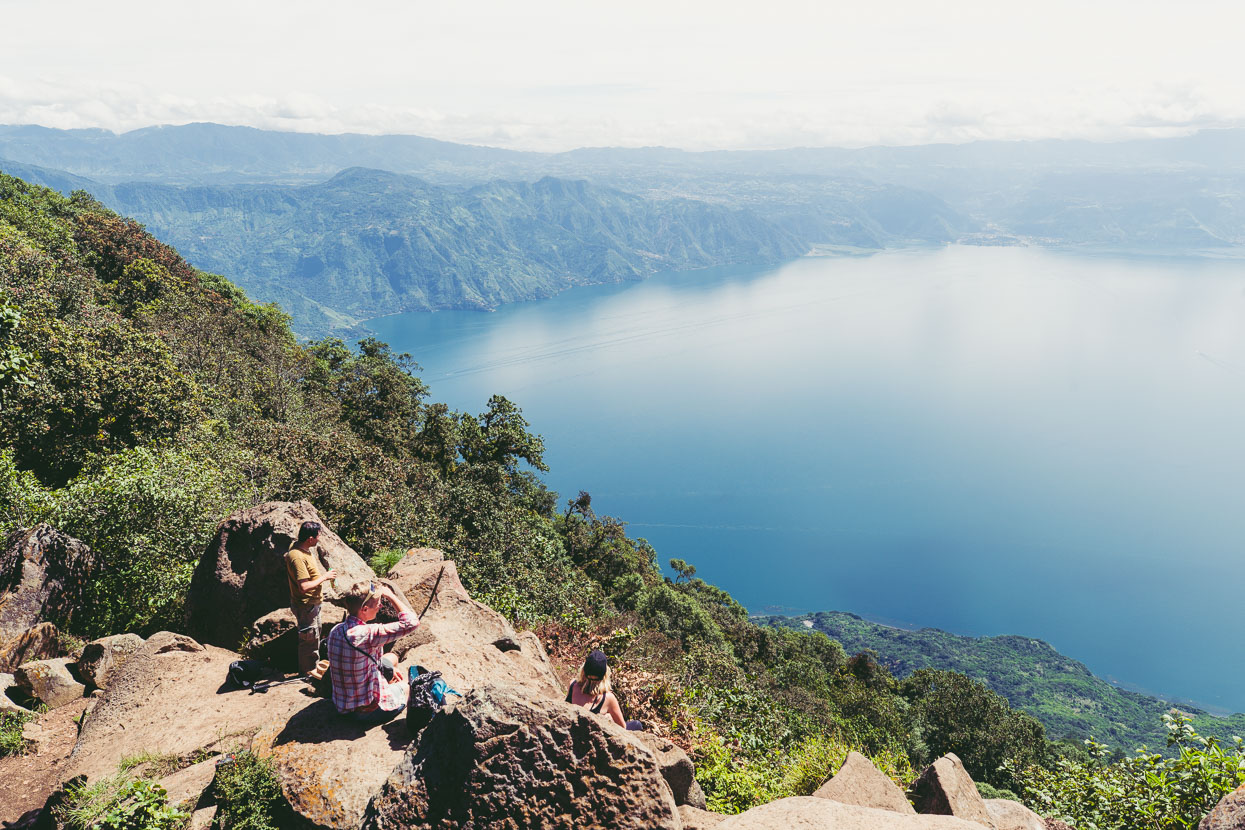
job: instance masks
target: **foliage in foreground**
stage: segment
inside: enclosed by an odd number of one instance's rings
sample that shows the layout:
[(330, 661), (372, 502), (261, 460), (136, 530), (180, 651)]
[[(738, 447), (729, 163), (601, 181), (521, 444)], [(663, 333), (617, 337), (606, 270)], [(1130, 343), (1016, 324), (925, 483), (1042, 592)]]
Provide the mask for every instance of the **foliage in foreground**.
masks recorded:
[(26, 723), (33, 719), (35, 715), (22, 712), (6, 711), (0, 711), (0, 758), (11, 755), (22, 754), (25, 750), (25, 741), (23, 737), (23, 730)]
[(60, 820), (71, 830), (180, 830), (190, 818), (189, 814), (167, 803), (167, 792), (155, 781), (122, 773), (90, 784), (83, 783), (69, 787), (66, 802), (57, 810)]
[(1035, 812), (1060, 818), (1083, 830), (1193, 830), (1222, 797), (1245, 783), (1245, 746), (1237, 736), (1227, 748), (1217, 738), (1198, 736), (1187, 717), (1168, 714), (1162, 718), (1168, 734), (1168, 745), (1177, 752), (1171, 757), (1141, 749), (1134, 756), (1109, 764), (1107, 746), (1087, 740), (1092, 760), (1086, 762), (1061, 759), (1052, 770), (1033, 766), (1013, 771), (1026, 802)]
[(248, 751), (233, 754), (232, 761), (218, 767), (214, 787), (218, 807), (214, 826), (215, 830), (280, 830), (281, 790), (271, 764)]

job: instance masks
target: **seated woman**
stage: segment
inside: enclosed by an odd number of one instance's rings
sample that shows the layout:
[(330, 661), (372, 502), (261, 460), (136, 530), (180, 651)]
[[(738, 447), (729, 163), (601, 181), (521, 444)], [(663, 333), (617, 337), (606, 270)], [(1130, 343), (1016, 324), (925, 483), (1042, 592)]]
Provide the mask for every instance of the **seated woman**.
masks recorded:
[[(406, 705), (410, 687), (394, 671), (395, 662), (392, 655), (382, 655), (383, 647), (419, 626), (419, 618), (402, 595), (384, 584), (362, 581), (354, 584), (344, 593), (343, 600), (349, 616), (329, 634), (328, 647), (333, 702), (338, 711), (365, 722), (378, 723), (396, 716)], [(372, 623), (385, 599), (400, 613), (396, 623)]]
[(594, 714), (607, 714), (618, 725), (633, 731), (643, 730), (643, 724), (637, 720), (625, 720), (618, 700), (611, 690), (610, 671), (606, 655), (602, 651), (594, 649), (587, 657), (576, 681), (572, 682), (566, 697), (566, 702), (587, 708)]

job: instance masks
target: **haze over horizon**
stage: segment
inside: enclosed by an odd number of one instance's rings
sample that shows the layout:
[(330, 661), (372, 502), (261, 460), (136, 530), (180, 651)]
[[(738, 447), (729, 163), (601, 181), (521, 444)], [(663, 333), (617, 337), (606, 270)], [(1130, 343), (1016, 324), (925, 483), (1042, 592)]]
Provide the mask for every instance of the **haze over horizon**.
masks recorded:
[(691, 150), (958, 143), (981, 139), (1079, 138), (1101, 140), (1167, 136), (1245, 124), (1245, 64), (1238, 59), (1236, 38), (1245, 14), (1235, 3), (1186, 3), (1175, 17), (1166, 4), (1111, 2), (1004, 8), (976, 0), (938, 8), (907, 0), (846, 9), (789, 0), (768, 4), (764, 16), (745, 6), (631, 3), (624, 14), (569, 2), (437, 4), (379, 0), (348, 14), (324, 2), (169, 7), (142, 0), (100, 6), (79, 0), (56, 4), (0, 0), (10, 30), (43, 33), (43, 37), (16, 38), (0, 57), (0, 123), (114, 130), (203, 121), (297, 132), (407, 134), (513, 149), (553, 151), (592, 146), (665, 146)]

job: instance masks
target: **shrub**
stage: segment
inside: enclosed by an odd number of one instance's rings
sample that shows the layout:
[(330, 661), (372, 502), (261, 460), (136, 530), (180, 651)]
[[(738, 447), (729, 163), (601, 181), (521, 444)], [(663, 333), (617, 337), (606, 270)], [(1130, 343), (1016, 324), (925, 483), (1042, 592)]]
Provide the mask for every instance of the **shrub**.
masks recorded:
[(1193, 829), (1221, 798), (1245, 782), (1245, 747), (1238, 736), (1230, 748), (1224, 748), (1216, 738), (1197, 735), (1186, 717), (1168, 714), (1163, 718), (1168, 734), (1168, 745), (1178, 751), (1174, 758), (1140, 749), (1134, 756), (1109, 764), (1110, 749), (1101, 743), (1086, 741), (1093, 760), (1087, 763), (1061, 758), (1053, 771), (1034, 766), (1010, 769), (1022, 788), (1024, 801), (1037, 812), (1065, 820), (1081, 830)]
[(23, 729), (26, 723), (33, 719), (34, 715), (21, 712), (5, 711), (0, 711), (0, 757), (25, 753), (25, 741), (23, 737)]
[(246, 750), (233, 755), (231, 762), (218, 766), (214, 786), (218, 807), (214, 827), (218, 830), (280, 830), (281, 790), (270, 762)]
[(190, 818), (189, 814), (167, 804), (167, 793), (159, 784), (140, 778), (133, 778), (123, 773), (89, 785), (84, 783), (69, 788), (67, 802), (57, 810), (59, 819), (71, 830), (180, 830)]
[(400, 548), (391, 548), (377, 551), (369, 558), (368, 563), (374, 573), (382, 577), (390, 571), (405, 555), (405, 550)]

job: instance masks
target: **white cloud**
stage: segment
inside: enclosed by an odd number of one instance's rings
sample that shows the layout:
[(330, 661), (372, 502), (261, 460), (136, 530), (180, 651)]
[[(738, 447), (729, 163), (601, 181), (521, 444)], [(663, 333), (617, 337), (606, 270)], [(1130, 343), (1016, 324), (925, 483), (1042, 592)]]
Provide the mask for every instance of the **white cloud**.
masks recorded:
[(303, 131), (409, 132), (450, 140), (535, 149), (562, 149), (586, 145), (662, 145), (701, 148), (891, 143), (1061, 136), (1115, 138), (1240, 123), (1245, 119), (1245, 70), (1235, 38), (1245, 18), (1237, 3), (1187, 2), (1177, 11), (1147, 0), (1051, 1), (1027, 7), (981, 0), (937, 4), (905, 0), (850, 5), (794, 0), (749, 4), (639, 0), (612, 6), (569, 0), (485, 0), (456, 3), (379, 0), (349, 8), (326, 2), (222, 0), (208, 6), (137, 1), (0, 2), (7, 29), (45, 35), (9, 38), (0, 60), (0, 122), (126, 130), (153, 124), (206, 121)]

